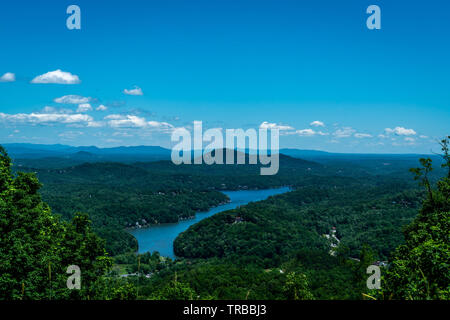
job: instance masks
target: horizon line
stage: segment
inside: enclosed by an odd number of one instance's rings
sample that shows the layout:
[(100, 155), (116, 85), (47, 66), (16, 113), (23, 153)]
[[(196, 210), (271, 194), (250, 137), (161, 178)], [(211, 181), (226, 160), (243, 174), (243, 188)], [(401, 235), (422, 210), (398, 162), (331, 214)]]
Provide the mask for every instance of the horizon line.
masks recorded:
[[(94, 145), (73, 145), (57, 143), (53, 144), (34, 143), (18, 142), (14, 142), (10, 143), (0, 143), (0, 146), (15, 145), (23, 145), (46, 146), (61, 146), (75, 148), (86, 148), (109, 149), (122, 148), (145, 147), (155, 147), (163, 149), (169, 151), (172, 149), (157, 145), (123, 145), (111, 147), (102, 147)], [(440, 155), (432, 152), (428, 153), (371, 153), (344, 152), (332, 152), (323, 150), (313, 149), (302, 149), (290, 147), (283, 148), (279, 148), (279, 151), (284, 150), (304, 151), (319, 152), (330, 154), (347, 155), (427, 155), (438, 156)], [(190, 151), (203, 151), (206, 149), (192, 149)], [(250, 149), (246, 148), (245, 150), (259, 151), (259, 149)], [(244, 149), (235, 148), (234, 150), (239, 151)], [(226, 149), (225, 147), (221, 149)]]

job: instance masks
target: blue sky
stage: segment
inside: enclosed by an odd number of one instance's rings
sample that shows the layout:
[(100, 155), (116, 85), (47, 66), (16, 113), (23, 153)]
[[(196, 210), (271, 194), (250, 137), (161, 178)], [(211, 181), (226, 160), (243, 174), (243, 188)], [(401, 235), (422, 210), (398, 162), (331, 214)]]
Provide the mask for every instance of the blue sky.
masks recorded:
[[(205, 128), (257, 128), (264, 122), (282, 128), (281, 147), (324, 150), (337, 152), (404, 153), (438, 151), (434, 139), (450, 134), (450, 49), (448, 16), (450, 7), (449, 1), (383, 1), (379, 0), (317, 1), (212, 0), (156, 1), (17, 1), (0, 4), (0, 76), (3, 80), (0, 84), (0, 142), (60, 143), (74, 145), (116, 146), (121, 145), (155, 145), (170, 146), (170, 133), (173, 128), (192, 126), (192, 120), (202, 120)], [(68, 30), (66, 9), (71, 3), (81, 7), (81, 30)], [(381, 7), (381, 30), (368, 30), (366, 9), (371, 3)], [(73, 84), (48, 83), (65, 81)]]

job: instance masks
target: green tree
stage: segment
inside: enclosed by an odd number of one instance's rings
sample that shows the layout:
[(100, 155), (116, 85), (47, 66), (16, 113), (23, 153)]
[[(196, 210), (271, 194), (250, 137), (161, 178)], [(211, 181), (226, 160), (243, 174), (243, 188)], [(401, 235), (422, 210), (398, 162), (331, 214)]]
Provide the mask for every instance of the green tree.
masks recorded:
[(196, 296), (195, 292), (188, 284), (177, 281), (177, 275), (175, 272), (174, 280), (160, 290), (155, 293), (151, 296), (151, 299), (156, 300), (193, 300)]
[(416, 180), (420, 180), (420, 185), (422, 185), (426, 187), (427, 192), (430, 203), (433, 204), (434, 200), (433, 198), (433, 194), (431, 184), (428, 178), (429, 173), (433, 170), (432, 165), (432, 160), (429, 158), (422, 158), (418, 161), (420, 161), (422, 167), (415, 168), (411, 168), (410, 171), (415, 174), (414, 179)]
[[(428, 182), (422, 183), (427, 187), (428, 197), (424, 200), (422, 208), (417, 217), (404, 231), (405, 244), (399, 246), (394, 253), (389, 267), (382, 280), (382, 288), (381, 297), (389, 299), (450, 299), (450, 177), (444, 177), (437, 184), (437, 189), (432, 189)], [(442, 141), (442, 147), (444, 163), (443, 167), (450, 167), (450, 158), (448, 154), (448, 147), (450, 136)], [(431, 160), (420, 159), (423, 167), (412, 171), (417, 174), (425, 173), (424, 178), (426, 180), (426, 173), (431, 170)]]
[(306, 275), (302, 273), (291, 272), (286, 275), (286, 281), (285, 285), (283, 289), (288, 299), (295, 300), (312, 300), (313, 296), (309, 289), (308, 281)]
[(447, 168), (448, 171), (447, 176), (450, 180), (450, 136), (445, 137), (447, 138), (442, 139), (439, 143), (441, 146), (442, 153), (441, 155), (443, 159), (443, 163), (442, 166), (443, 168)]
[(356, 265), (354, 271), (354, 281), (358, 288), (359, 292), (364, 293), (368, 292), (367, 285), (367, 280), (368, 276), (367, 271), (368, 266), (372, 265), (375, 260), (375, 253), (373, 249), (368, 245), (364, 244), (360, 252), (359, 261)]
[[(0, 146), (0, 299), (82, 299), (95, 298), (96, 290), (94, 284), (111, 268), (111, 259), (107, 257), (104, 247), (104, 242), (91, 231), (90, 222), (86, 214), (76, 214), (70, 223), (62, 221), (57, 217), (52, 215), (49, 206), (42, 201), (39, 192), (41, 185), (33, 173), (18, 173), (15, 177), (11, 171), (12, 163), (4, 148)], [(69, 265), (78, 265), (81, 270), (81, 290), (71, 290), (67, 288), (66, 281), (69, 276), (66, 272)]]

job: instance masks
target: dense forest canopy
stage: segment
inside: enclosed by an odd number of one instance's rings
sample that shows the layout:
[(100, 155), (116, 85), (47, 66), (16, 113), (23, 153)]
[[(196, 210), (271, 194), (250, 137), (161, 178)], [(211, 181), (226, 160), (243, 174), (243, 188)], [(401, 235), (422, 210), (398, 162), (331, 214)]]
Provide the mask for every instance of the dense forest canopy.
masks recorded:
[[(70, 222), (63, 221), (52, 214), (49, 206), (42, 201), (39, 192), (40, 184), (35, 175), (28, 173), (20, 173), (13, 177), (11, 171), (11, 162), (4, 149), (0, 147), (0, 286), (0, 299), (85, 299), (89, 297), (93, 298), (100, 295), (98, 291), (103, 276), (111, 266), (112, 261), (104, 249), (104, 241), (91, 231), (90, 221), (86, 214), (76, 213)], [(66, 286), (67, 275), (65, 269), (71, 265), (76, 265), (83, 269), (83, 285), (81, 290), (68, 290)]]
[[(410, 189), (417, 188), (411, 181), (404, 163), (395, 158), (381, 159), (375, 163), (369, 162), (369, 167), (344, 164), (340, 162), (322, 164), (280, 155), (280, 172), (275, 176), (260, 176), (258, 166), (252, 165), (185, 165), (177, 166), (168, 161), (125, 163), (90, 162), (67, 167), (48, 168), (54, 164), (54, 159), (33, 160), (41, 169), (15, 165), (14, 171), (35, 172), (43, 185), (41, 192), (43, 198), (50, 206), (55, 213), (69, 221), (76, 211), (89, 213), (95, 231), (106, 240), (106, 249), (113, 255), (137, 249), (137, 242), (124, 228), (171, 222), (190, 217), (198, 211), (204, 211), (228, 200), (219, 190), (262, 189), (289, 185), (295, 188), (311, 186), (319, 189), (332, 191), (334, 187), (345, 186), (349, 189), (368, 188), (378, 185), (395, 184), (394, 190)], [(410, 156), (404, 161), (409, 164)], [(376, 175), (369, 172), (376, 171)]]
[[(214, 166), (176, 166), (167, 161), (125, 163), (95, 162), (78, 163), (65, 167), (55, 166), (55, 159), (39, 160), (40, 165), (33, 166), (32, 159), (27, 159), (27, 166), (14, 166), (5, 149), (0, 148), (0, 299), (359, 299), (366, 297), (381, 299), (448, 299), (450, 279), (449, 220), (450, 161), (448, 153), (449, 138), (441, 141), (443, 158), (421, 159), (421, 167), (410, 170), (423, 188), (414, 182), (407, 170), (411, 160), (369, 159), (359, 165), (345, 160), (308, 161), (281, 155), (279, 172), (275, 177), (260, 176), (258, 168), (250, 165)], [(125, 229), (180, 220), (228, 200), (221, 190), (262, 189), (289, 185), (293, 191), (269, 199), (217, 214), (192, 226), (175, 240), (174, 247), (178, 258), (174, 261), (156, 253), (136, 254), (137, 242)], [(371, 291), (365, 286), (367, 266), (381, 259), (389, 263), (383, 269), (382, 290)], [(83, 290), (70, 290), (66, 288), (67, 268), (71, 265), (79, 265), (83, 271)]]

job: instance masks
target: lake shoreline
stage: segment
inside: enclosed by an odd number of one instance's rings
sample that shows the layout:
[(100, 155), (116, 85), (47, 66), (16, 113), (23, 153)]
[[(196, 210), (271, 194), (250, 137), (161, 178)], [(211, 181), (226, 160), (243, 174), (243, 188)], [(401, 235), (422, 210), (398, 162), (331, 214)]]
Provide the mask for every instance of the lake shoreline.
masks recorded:
[[(221, 202), (214, 206), (209, 207), (206, 211), (196, 211), (194, 216), (189, 217), (184, 219), (179, 217), (178, 221), (173, 222), (153, 223), (149, 223), (144, 225), (140, 225), (140, 227), (133, 226), (124, 228), (125, 231), (129, 232), (135, 230), (151, 228), (156, 226), (169, 225), (178, 223), (183, 221), (187, 221), (195, 219), (196, 215), (199, 214), (206, 213), (215, 208), (231, 203), (231, 199), (227, 198), (229, 200)], [(214, 190), (226, 194), (226, 192), (230, 192), (253, 191), (276, 190), (278, 189), (287, 188), (290, 190), (286, 192), (292, 191), (292, 186), (279, 186), (281, 187), (276, 187), (265, 189), (254, 188), (250, 189), (251, 188), (246, 188), (234, 190)]]
[(178, 220), (178, 222), (168, 223), (153, 224), (148, 227), (134, 228), (127, 228), (126, 231), (130, 233), (138, 242), (138, 253), (151, 252), (157, 251), (162, 255), (176, 260), (176, 257), (173, 251), (173, 242), (179, 234), (183, 232), (193, 225), (215, 214), (235, 209), (241, 206), (246, 205), (251, 202), (256, 202), (265, 200), (270, 197), (292, 191), (292, 186), (284, 186), (275, 188), (254, 190), (222, 191), (230, 199), (222, 204), (211, 208), (207, 211), (200, 212), (196, 212), (195, 216), (191, 219)]

